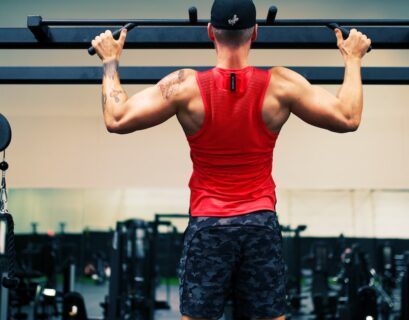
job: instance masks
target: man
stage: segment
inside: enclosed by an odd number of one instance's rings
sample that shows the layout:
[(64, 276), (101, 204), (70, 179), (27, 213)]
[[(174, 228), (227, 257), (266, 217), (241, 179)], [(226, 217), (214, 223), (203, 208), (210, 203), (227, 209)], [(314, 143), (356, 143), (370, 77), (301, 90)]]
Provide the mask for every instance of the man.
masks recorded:
[(370, 44), (370, 39), (353, 28), (348, 39), (344, 40), (340, 31), (336, 30), (338, 45), (345, 63), (345, 77), (343, 85), (336, 96), (317, 86), (313, 86), (300, 75), (286, 68), (278, 67), (265, 71), (247, 65), (251, 43), (257, 38), (256, 10), (251, 0), (214, 0), (208, 32), (217, 50), (217, 66), (205, 73), (187, 69), (177, 71), (167, 76), (157, 84), (128, 97), (121, 86), (118, 73), (118, 64), (126, 34), (123, 30), (118, 41), (114, 40), (110, 31), (100, 34), (92, 43), (104, 65), (103, 90), (103, 113), (108, 132), (123, 134), (153, 127), (176, 115), (190, 143), (193, 172), (189, 185), (191, 192), (189, 225), (185, 233), (184, 247), (180, 267), (180, 307), (183, 320), (196, 319), (217, 319), (221, 317), (226, 300), (231, 298), (235, 304), (236, 317), (244, 319), (284, 319), (285, 307), (285, 269), (281, 249), (281, 235), (275, 211), (275, 185), (271, 176), (273, 150), (280, 130), (292, 112), (310, 125), (341, 133), (355, 131), (360, 124), (363, 104), (360, 70), (362, 59)]

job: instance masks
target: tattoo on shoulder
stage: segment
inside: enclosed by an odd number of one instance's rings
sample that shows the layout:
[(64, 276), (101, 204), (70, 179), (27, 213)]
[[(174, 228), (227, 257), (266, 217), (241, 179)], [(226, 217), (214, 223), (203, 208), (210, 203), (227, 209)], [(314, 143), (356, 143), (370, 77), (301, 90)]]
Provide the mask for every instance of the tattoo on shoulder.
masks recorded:
[(185, 79), (185, 70), (180, 70), (178, 71), (173, 73), (167, 76), (163, 79), (157, 84), (159, 87), (162, 93), (163, 98), (167, 100), (178, 92), (180, 85)]
[(108, 62), (103, 64), (103, 68), (104, 72), (103, 73), (104, 77), (107, 77), (112, 80), (114, 79), (115, 75), (118, 71), (119, 60), (112, 60)]

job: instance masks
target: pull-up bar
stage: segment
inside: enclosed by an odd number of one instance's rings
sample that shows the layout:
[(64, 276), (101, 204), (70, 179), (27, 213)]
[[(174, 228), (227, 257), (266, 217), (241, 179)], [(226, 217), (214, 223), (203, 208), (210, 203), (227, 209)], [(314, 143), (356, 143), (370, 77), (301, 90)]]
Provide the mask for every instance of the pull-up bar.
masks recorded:
[[(46, 20), (39, 16), (28, 16), (27, 23), (28, 27), (33, 21), (42, 26), (120, 26), (131, 22), (137, 26), (207, 26), (210, 20), (202, 19), (198, 19), (197, 7), (190, 7), (188, 11), (189, 19), (125, 19), (85, 19), (87, 20), (72, 19)], [(323, 19), (282, 19), (276, 20), (278, 10), (276, 6), (271, 6), (268, 11), (267, 16), (265, 20), (258, 19), (256, 23), (260, 26), (300, 26), (304, 27), (313, 26), (325, 26), (334, 22), (344, 26), (379, 26), (383, 27), (390, 26), (409, 26), (409, 19)]]
[[(0, 28), (0, 49), (87, 49), (92, 39), (107, 29), (100, 27), (56, 27), (50, 28), (46, 32), (47, 37), (35, 35), (27, 28)], [(136, 28), (127, 35), (125, 49), (210, 49), (214, 47), (213, 43), (208, 39), (206, 26), (171, 26), (165, 27), (141, 26)], [(259, 27), (258, 39), (253, 44), (253, 49), (336, 49), (336, 42), (333, 31), (325, 26), (313, 26), (309, 27), (289, 26), (278, 27), (274, 26)], [(386, 27), (375, 26), (371, 27), (360, 27), (359, 30), (371, 37), (373, 49), (409, 49), (409, 27), (397, 26)]]
[[(199, 20), (196, 7), (190, 7), (188, 19), (127, 19), (103, 20), (99, 19), (87, 20), (62, 20), (44, 19), (40, 16), (27, 16), (27, 28), (0, 28), (0, 49), (84, 49), (88, 48), (92, 39), (112, 26), (117, 27), (132, 23), (136, 26), (127, 36), (125, 49), (207, 49), (214, 48), (214, 44), (208, 39), (207, 28), (208, 20)], [(257, 21), (259, 25), (258, 39), (251, 45), (255, 49), (337, 49), (334, 33), (328, 26), (337, 24), (342, 27), (357, 28), (371, 38), (373, 49), (409, 49), (409, 19), (313, 19), (289, 19), (277, 20), (277, 7), (271, 6), (268, 11), (266, 19)], [(0, 84), (96, 84), (101, 82), (101, 69), (97, 67), (0, 67)], [(362, 69), (363, 84), (409, 84), (409, 67), (368, 67)], [(179, 67), (124, 67), (120, 69), (122, 83), (133, 84), (148, 84), (156, 82)], [(329, 67), (291, 67), (315, 84), (340, 84), (343, 79), (343, 68)], [(207, 67), (193, 67), (201, 71)]]
[[(132, 23), (137, 27), (128, 34), (125, 49), (205, 49), (213, 48), (213, 43), (208, 39), (206, 27), (209, 20), (198, 19), (197, 8), (191, 7), (188, 11), (188, 19), (89, 19), (85, 20), (71, 19), (45, 19), (41, 16), (27, 16), (27, 28), (0, 28), (0, 49), (86, 49), (95, 36), (103, 32), (109, 27), (117, 27)], [(326, 28), (330, 24), (336, 23), (342, 27), (357, 27), (371, 38), (374, 49), (409, 49), (409, 19), (276, 19), (278, 10), (276, 6), (271, 6), (268, 11), (266, 19), (258, 19), (259, 33), (257, 41), (253, 43), (253, 49), (336, 49), (336, 43), (333, 31)]]
[[(119, 26), (128, 23), (133, 23), (138, 26), (207, 26), (210, 20), (201, 19), (194, 22), (183, 19), (173, 19), (169, 20), (165, 19), (113, 19), (109, 20), (97, 19), (87, 19), (83, 20), (69, 19), (64, 20), (42, 20), (41, 25), (46, 26)], [(388, 19), (384, 20), (380, 19), (311, 19), (282, 19), (271, 22), (267, 20), (257, 20), (257, 24), (260, 26), (275, 26), (279, 27), (286, 26), (301, 26), (305, 27), (312, 26), (325, 26), (331, 23), (336, 22), (341, 25), (346, 26), (376, 26), (380, 27), (397, 26), (409, 26), (409, 19)]]

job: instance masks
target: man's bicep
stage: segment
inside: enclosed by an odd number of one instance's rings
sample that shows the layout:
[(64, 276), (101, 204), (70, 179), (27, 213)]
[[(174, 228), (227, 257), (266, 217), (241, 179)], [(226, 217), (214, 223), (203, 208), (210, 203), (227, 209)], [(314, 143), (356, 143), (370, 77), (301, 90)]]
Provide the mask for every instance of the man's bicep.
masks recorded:
[(164, 99), (160, 88), (158, 85), (154, 85), (143, 90), (130, 97), (126, 103), (126, 109), (127, 111), (124, 116), (120, 121), (119, 125), (124, 133), (133, 132), (133, 131), (146, 129), (161, 124), (177, 113), (176, 103), (171, 100)]
[(178, 106), (183, 98), (183, 85), (186, 78), (186, 73), (190, 71), (182, 69), (174, 72), (164, 78), (155, 85), (139, 92), (127, 100), (126, 105), (126, 111), (124, 115), (121, 119), (118, 125), (120, 133), (128, 133), (133, 131), (146, 129), (161, 124), (177, 113)]
[(314, 126), (334, 131), (342, 131), (346, 124), (346, 120), (340, 108), (340, 100), (334, 95), (320, 86), (312, 85), (305, 79), (299, 75), (294, 77), (292, 85), (290, 104), (291, 112), (304, 121)]

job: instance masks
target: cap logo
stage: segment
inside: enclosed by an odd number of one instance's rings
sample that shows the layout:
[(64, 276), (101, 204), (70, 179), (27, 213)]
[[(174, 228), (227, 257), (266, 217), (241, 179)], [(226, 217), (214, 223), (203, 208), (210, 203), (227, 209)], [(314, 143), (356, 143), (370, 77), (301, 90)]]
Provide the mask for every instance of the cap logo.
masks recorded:
[(235, 14), (232, 19), (229, 19), (228, 22), (231, 26), (234, 26), (239, 20), (238, 16)]

